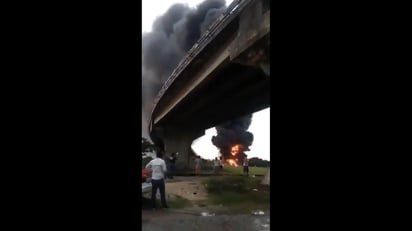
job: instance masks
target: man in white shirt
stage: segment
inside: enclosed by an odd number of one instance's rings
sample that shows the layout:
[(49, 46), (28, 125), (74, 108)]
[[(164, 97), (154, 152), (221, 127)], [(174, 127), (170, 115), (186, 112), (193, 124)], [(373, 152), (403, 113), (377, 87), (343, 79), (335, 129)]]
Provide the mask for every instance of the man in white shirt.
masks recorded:
[(150, 161), (146, 166), (146, 168), (151, 168), (152, 170), (152, 181), (151, 179), (152, 187), (152, 193), (151, 197), (152, 209), (156, 209), (156, 199), (157, 189), (159, 189), (161, 198), (161, 203), (163, 208), (168, 208), (165, 197), (165, 184), (164, 180), (165, 174), (167, 170), (165, 161), (161, 158), (163, 153), (158, 151), (157, 156), (157, 157)]

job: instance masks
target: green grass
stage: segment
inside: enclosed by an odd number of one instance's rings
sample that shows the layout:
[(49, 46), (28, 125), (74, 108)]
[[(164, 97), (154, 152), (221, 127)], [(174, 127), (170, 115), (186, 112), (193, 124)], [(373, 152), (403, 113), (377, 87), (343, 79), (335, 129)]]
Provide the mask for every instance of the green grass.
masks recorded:
[[(232, 166), (226, 166), (223, 168), (223, 172), (228, 174), (232, 174), (236, 175), (243, 174), (243, 166), (234, 167)], [(265, 175), (268, 170), (268, 168), (264, 167), (249, 167), (249, 175)]]
[(144, 157), (146, 158), (142, 158), (142, 169), (146, 168), (144, 167), (153, 159), (150, 157)]
[(168, 202), (170, 208), (173, 208), (178, 209), (187, 207), (191, 205), (191, 202), (188, 200), (180, 196), (176, 195), (175, 195), (173, 199), (169, 199)]
[[(239, 176), (226, 176), (222, 177), (214, 177), (204, 181), (204, 184), (208, 192), (208, 203), (211, 205), (219, 205), (232, 211), (244, 211), (249, 212), (255, 209), (269, 209), (270, 205), (270, 193), (266, 191), (261, 190), (260, 183), (261, 179), (255, 178), (250, 178)], [(258, 189), (258, 191), (254, 191), (253, 189)]]

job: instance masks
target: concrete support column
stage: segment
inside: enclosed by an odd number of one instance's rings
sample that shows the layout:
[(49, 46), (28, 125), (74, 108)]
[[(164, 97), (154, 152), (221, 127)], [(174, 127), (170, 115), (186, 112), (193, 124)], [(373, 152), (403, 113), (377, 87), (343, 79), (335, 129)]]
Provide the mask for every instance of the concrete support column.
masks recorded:
[(190, 161), (192, 157), (191, 152), (192, 154), (191, 148), (192, 142), (197, 138), (204, 135), (204, 131), (193, 130), (185, 129), (185, 130), (174, 128), (169, 128), (165, 129), (162, 129), (162, 132), (157, 134), (158, 138), (162, 140), (164, 151), (169, 154), (173, 152), (179, 152), (178, 158), (176, 162), (176, 169), (179, 171), (184, 170), (188, 170), (190, 165)]

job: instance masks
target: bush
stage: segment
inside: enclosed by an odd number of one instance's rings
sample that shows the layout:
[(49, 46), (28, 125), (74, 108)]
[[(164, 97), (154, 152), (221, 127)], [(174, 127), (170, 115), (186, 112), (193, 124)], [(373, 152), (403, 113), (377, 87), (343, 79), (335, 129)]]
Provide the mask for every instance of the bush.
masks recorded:
[(254, 157), (254, 158), (249, 159), (249, 166), (264, 167), (270, 167), (270, 162), (259, 158)]
[(249, 211), (255, 209), (265, 209), (269, 208), (269, 204), (270, 196), (269, 192), (258, 190), (257, 191), (253, 190), (258, 188), (259, 184), (259, 180), (254, 178), (250, 178), (239, 176), (230, 176), (226, 177), (219, 177), (211, 178), (205, 181), (205, 187), (208, 193), (208, 202), (215, 205), (232, 206), (229, 208), (233, 209), (236, 207), (244, 209), (245, 211)]
[(239, 193), (243, 193), (249, 191), (255, 184), (254, 180), (251, 179), (246, 177), (232, 176), (228, 177), (218, 177), (209, 179), (206, 183), (206, 188), (209, 193), (233, 192)]
[(152, 159), (152, 157), (145, 157), (143, 158), (142, 156), (142, 168), (146, 168), (145, 167)]

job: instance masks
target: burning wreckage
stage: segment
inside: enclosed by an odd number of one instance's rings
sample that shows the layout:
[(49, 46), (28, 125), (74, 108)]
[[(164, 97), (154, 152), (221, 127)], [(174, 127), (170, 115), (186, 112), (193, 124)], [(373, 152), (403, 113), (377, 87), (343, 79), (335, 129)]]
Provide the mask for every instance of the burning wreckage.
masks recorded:
[(244, 158), (247, 158), (245, 152), (250, 150), (248, 146), (251, 146), (253, 142), (253, 134), (247, 131), (251, 123), (252, 115), (248, 115), (228, 122), (216, 127), (217, 135), (212, 137), (212, 142), (220, 151), (221, 156), (224, 160), (227, 165), (234, 166), (238, 166), (243, 164)]

